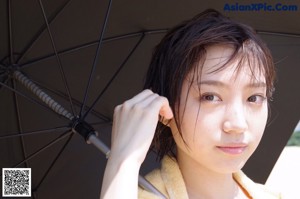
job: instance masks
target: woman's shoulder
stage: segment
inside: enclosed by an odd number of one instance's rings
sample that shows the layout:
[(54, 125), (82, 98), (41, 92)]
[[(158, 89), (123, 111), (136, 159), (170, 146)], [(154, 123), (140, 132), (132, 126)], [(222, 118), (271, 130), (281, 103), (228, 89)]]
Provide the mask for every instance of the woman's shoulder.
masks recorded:
[[(163, 194), (168, 198), (173, 198), (188, 199), (186, 189), (182, 175), (178, 166), (177, 162), (174, 158), (167, 156), (165, 156), (162, 160), (161, 168), (160, 169), (156, 169), (149, 173), (145, 178), (152, 184)], [(142, 189), (139, 189), (139, 199), (150, 199), (158, 198), (153, 194), (148, 192)]]
[(241, 171), (238, 172), (233, 174), (234, 179), (235, 179), (240, 186), (244, 189), (251, 198), (258, 199), (262, 199), (260, 198), (267, 199), (281, 199), (283, 198), (281, 194), (280, 193), (273, 190), (271, 188), (261, 184), (257, 183), (254, 182)]

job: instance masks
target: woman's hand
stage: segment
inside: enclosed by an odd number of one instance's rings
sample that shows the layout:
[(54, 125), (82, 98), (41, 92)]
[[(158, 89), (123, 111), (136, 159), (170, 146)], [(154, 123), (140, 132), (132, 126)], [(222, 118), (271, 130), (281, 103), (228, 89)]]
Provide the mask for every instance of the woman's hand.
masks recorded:
[(120, 105), (115, 108), (112, 132), (112, 143), (110, 155), (106, 167), (102, 185), (101, 198), (105, 199), (107, 198), (111, 199), (128, 198), (132, 199), (137, 198), (138, 192), (138, 175), (140, 167), (145, 158), (153, 139), (159, 116), (159, 115), (167, 119), (171, 119), (173, 115), (172, 111), (166, 98), (153, 93), (151, 90), (145, 90), (136, 96)]
[(145, 90), (131, 99), (118, 106), (115, 108), (113, 125), (112, 134), (112, 139), (111, 156), (116, 156), (121, 161), (129, 159), (132, 161), (136, 161), (136, 163), (141, 164), (144, 160), (151, 144), (154, 135), (158, 120), (159, 115), (167, 119), (171, 119), (173, 116), (172, 110), (169, 106), (168, 100), (164, 97), (162, 97), (154, 93), (150, 90)]

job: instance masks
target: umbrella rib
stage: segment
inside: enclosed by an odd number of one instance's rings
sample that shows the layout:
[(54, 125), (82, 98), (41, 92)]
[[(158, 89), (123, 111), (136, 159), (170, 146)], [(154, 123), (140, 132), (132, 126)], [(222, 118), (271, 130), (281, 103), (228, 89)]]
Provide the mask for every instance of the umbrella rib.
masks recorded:
[(9, 34), (9, 40), (10, 56), (10, 60), (11, 64), (14, 64), (13, 49), (13, 40), (12, 25), (12, 18), (11, 14), (12, 16), (11, 9), (11, 1), (8, 1), (8, 18)]
[(67, 146), (70, 142), (74, 134), (75, 133), (71, 133), (71, 134), (68, 139), (58, 153), (45, 173), (43, 177), (42, 177), (40, 181), (37, 185), (33, 190), (33, 191), (37, 191), (38, 189), (44, 181), (55, 164), (60, 157), (63, 152)]
[[(131, 38), (143, 35), (143, 34), (147, 35), (156, 34), (161, 34), (166, 33), (167, 30), (165, 29), (160, 29), (156, 30), (151, 30), (147, 31), (137, 32), (121, 35), (116, 36), (103, 39), (103, 43), (106, 43), (118, 40), (123, 39)], [(99, 40), (95, 41), (72, 47), (58, 52), (59, 55), (63, 55), (77, 51), (83, 49), (96, 45), (98, 45), (99, 41), (97, 41)], [(47, 59), (53, 58), (55, 56), (54, 52), (53, 54), (47, 55), (40, 58), (35, 59), (19, 65), (22, 68), (30, 67), (29, 66), (38, 62), (43, 61)]]
[(7, 77), (3, 82), (3, 84), (0, 80), (0, 91), (2, 92), (3, 91), (5, 87), (2, 86), (2, 84), (6, 85), (8, 83), (9, 79)]
[(83, 117), (83, 120), (95, 106), (98, 102), (102, 96), (106, 91), (113, 81), (124, 67), (126, 63), (127, 63), (129, 59), (143, 40), (145, 36), (145, 34), (143, 34), (140, 38), (136, 44), (125, 59), (111, 78), (106, 85), (99, 95), (98, 95), (96, 99), (91, 106), (85, 113)]
[(142, 31), (130, 33), (122, 35), (115, 36), (106, 38), (105, 40), (104, 38), (104, 43), (109, 42), (115, 41), (117, 40), (129, 38), (136, 37), (144, 35), (162, 34), (166, 33), (169, 30), (167, 29), (156, 29), (152, 30)]
[(8, 135), (4, 135), (0, 136), (0, 140), (3, 139), (13, 138), (22, 136), (22, 137), (30, 135), (40, 134), (45, 133), (49, 133), (55, 131), (61, 130), (65, 130), (70, 127), (66, 126), (59, 126), (61, 127), (56, 127), (48, 129), (39, 130), (26, 132), (22, 132), (22, 134), (16, 133), (15, 133)]
[(49, 23), (47, 19), (45, 11), (42, 3), (41, 0), (39, 0), (40, 5), (42, 13), (43, 13), (44, 20), (47, 27), (48, 32), (51, 42), (55, 55), (56, 58), (59, 66), (60, 71), (63, 81), (66, 91), (68, 95), (69, 101), (73, 115), (76, 115), (74, 107), (72, 101), (72, 99), (69, 87), (67, 82), (66, 77), (62, 64), (60, 57), (59, 57), (57, 49), (53, 38)]
[(68, 136), (70, 136), (68, 135), (74, 132), (72, 132), (68, 130), (69, 131), (67, 131), (58, 137), (56, 138), (52, 141), (35, 152), (33, 153), (25, 159), (20, 162), (13, 167), (15, 168), (19, 166), (26, 161), (30, 160), (31, 159), (48, 148), (61, 140)]
[[(22, 55), (18, 58), (16, 63), (18, 63), (19, 64), (23, 59), (27, 53), (28, 53), (35, 43), (36, 42), (41, 38), (42, 34), (47, 28), (47, 26), (42, 26), (41, 28), (32, 39), (27, 46), (23, 51), (21, 54)], [(74, 0), (70, 0), (64, 4), (61, 8), (61, 9), (56, 12), (51, 18), (51, 19), (48, 20), (50, 24), (55, 21), (55, 20), (63, 11), (70, 3), (70, 2)]]
[(291, 37), (300, 38), (300, 34), (287, 33), (281, 32), (273, 32), (269, 31), (257, 30), (257, 33), (262, 34), (270, 35), (279, 36)]
[[(51, 111), (60, 116), (60, 114), (59, 114), (53, 110), (49, 107), (32, 98), (27, 96), (27, 95), (24, 94), (13, 88), (12, 88), (9, 86), (1, 82), (0, 81), (0, 85), (12, 91), (25, 98), (33, 103), (37, 105), (40, 105), (42, 107), (46, 108), (46, 109)], [(64, 116), (63, 118), (65, 118)]]
[[(20, 135), (21, 133), (22, 135), (23, 131), (21, 120), (21, 116), (19, 108), (18, 97), (16, 93), (14, 91), (14, 101), (15, 107), (17, 118), (17, 124), (19, 132)], [(23, 137), (24, 136), (20, 136), (21, 144), (23, 155), (24, 158), (28, 157), (27, 156), (26, 150), (25, 147), (25, 143)], [(13, 88), (16, 89), (16, 83), (14, 79), (12, 79)], [(25, 163), (26, 167), (30, 166), (29, 165), (27, 161)]]
[(99, 60), (100, 51), (103, 39), (104, 34), (107, 26), (108, 19), (110, 12), (111, 8), (112, 0), (110, 0), (108, 6), (105, 16), (105, 18), (100, 35), (100, 37), (96, 52), (93, 63), (92, 69), (91, 69), (87, 85), (86, 87), (84, 96), (82, 105), (80, 110), (79, 117), (81, 117), (86, 105), (87, 97), (91, 82), (94, 71)]

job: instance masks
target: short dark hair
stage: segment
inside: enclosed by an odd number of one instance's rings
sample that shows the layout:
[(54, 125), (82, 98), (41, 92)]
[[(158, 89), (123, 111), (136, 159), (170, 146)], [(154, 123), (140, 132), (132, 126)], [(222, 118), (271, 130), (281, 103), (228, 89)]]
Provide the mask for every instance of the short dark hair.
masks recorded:
[[(215, 45), (230, 45), (235, 50), (227, 62), (215, 71), (222, 70), (226, 64), (237, 59), (240, 63), (245, 61), (248, 62), (252, 71), (258, 67), (259, 71), (263, 73), (266, 79), (267, 91), (267, 97), (271, 99), (273, 88), (273, 84), (275, 77), (275, 71), (272, 57), (269, 50), (252, 28), (244, 24), (232, 20), (224, 16), (216, 10), (209, 9), (197, 15), (191, 19), (182, 23), (170, 30), (156, 47), (146, 76), (144, 87), (146, 89), (151, 89), (153, 92), (165, 97), (169, 100), (170, 106), (174, 114), (174, 118), (180, 134), (182, 136), (180, 125), (181, 124), (178, 111), (179, 110), (180, 98), (183, 83), (187, 75), (198, 66), (201, 67), (200, 61), (204, 63), (206, 56), (206, 51), (207, 47)], [(154, 138), (151, 147), (158, 155), (160, 159), (165, 155), (170, 155), (175, 156), (175, 143), (170, 128), (158, 123)], [(251, 60), (250, 56), (255, 58), (255, 63), (250, 64)]]

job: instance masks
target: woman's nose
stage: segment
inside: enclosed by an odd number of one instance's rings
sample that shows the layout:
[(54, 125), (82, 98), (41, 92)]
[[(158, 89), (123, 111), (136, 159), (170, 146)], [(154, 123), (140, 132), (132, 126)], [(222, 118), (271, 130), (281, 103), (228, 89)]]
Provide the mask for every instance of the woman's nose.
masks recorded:
[(243, 103), (235, 103), (231, 105), (226, 107), (226, 111), (224, 117), (223, 126), (223, 130), (227, 133), (241, 133), (245, 132), (248, 128), (247, 120), (246, 117), (245, 113), (245, 109), (242, 104)]

